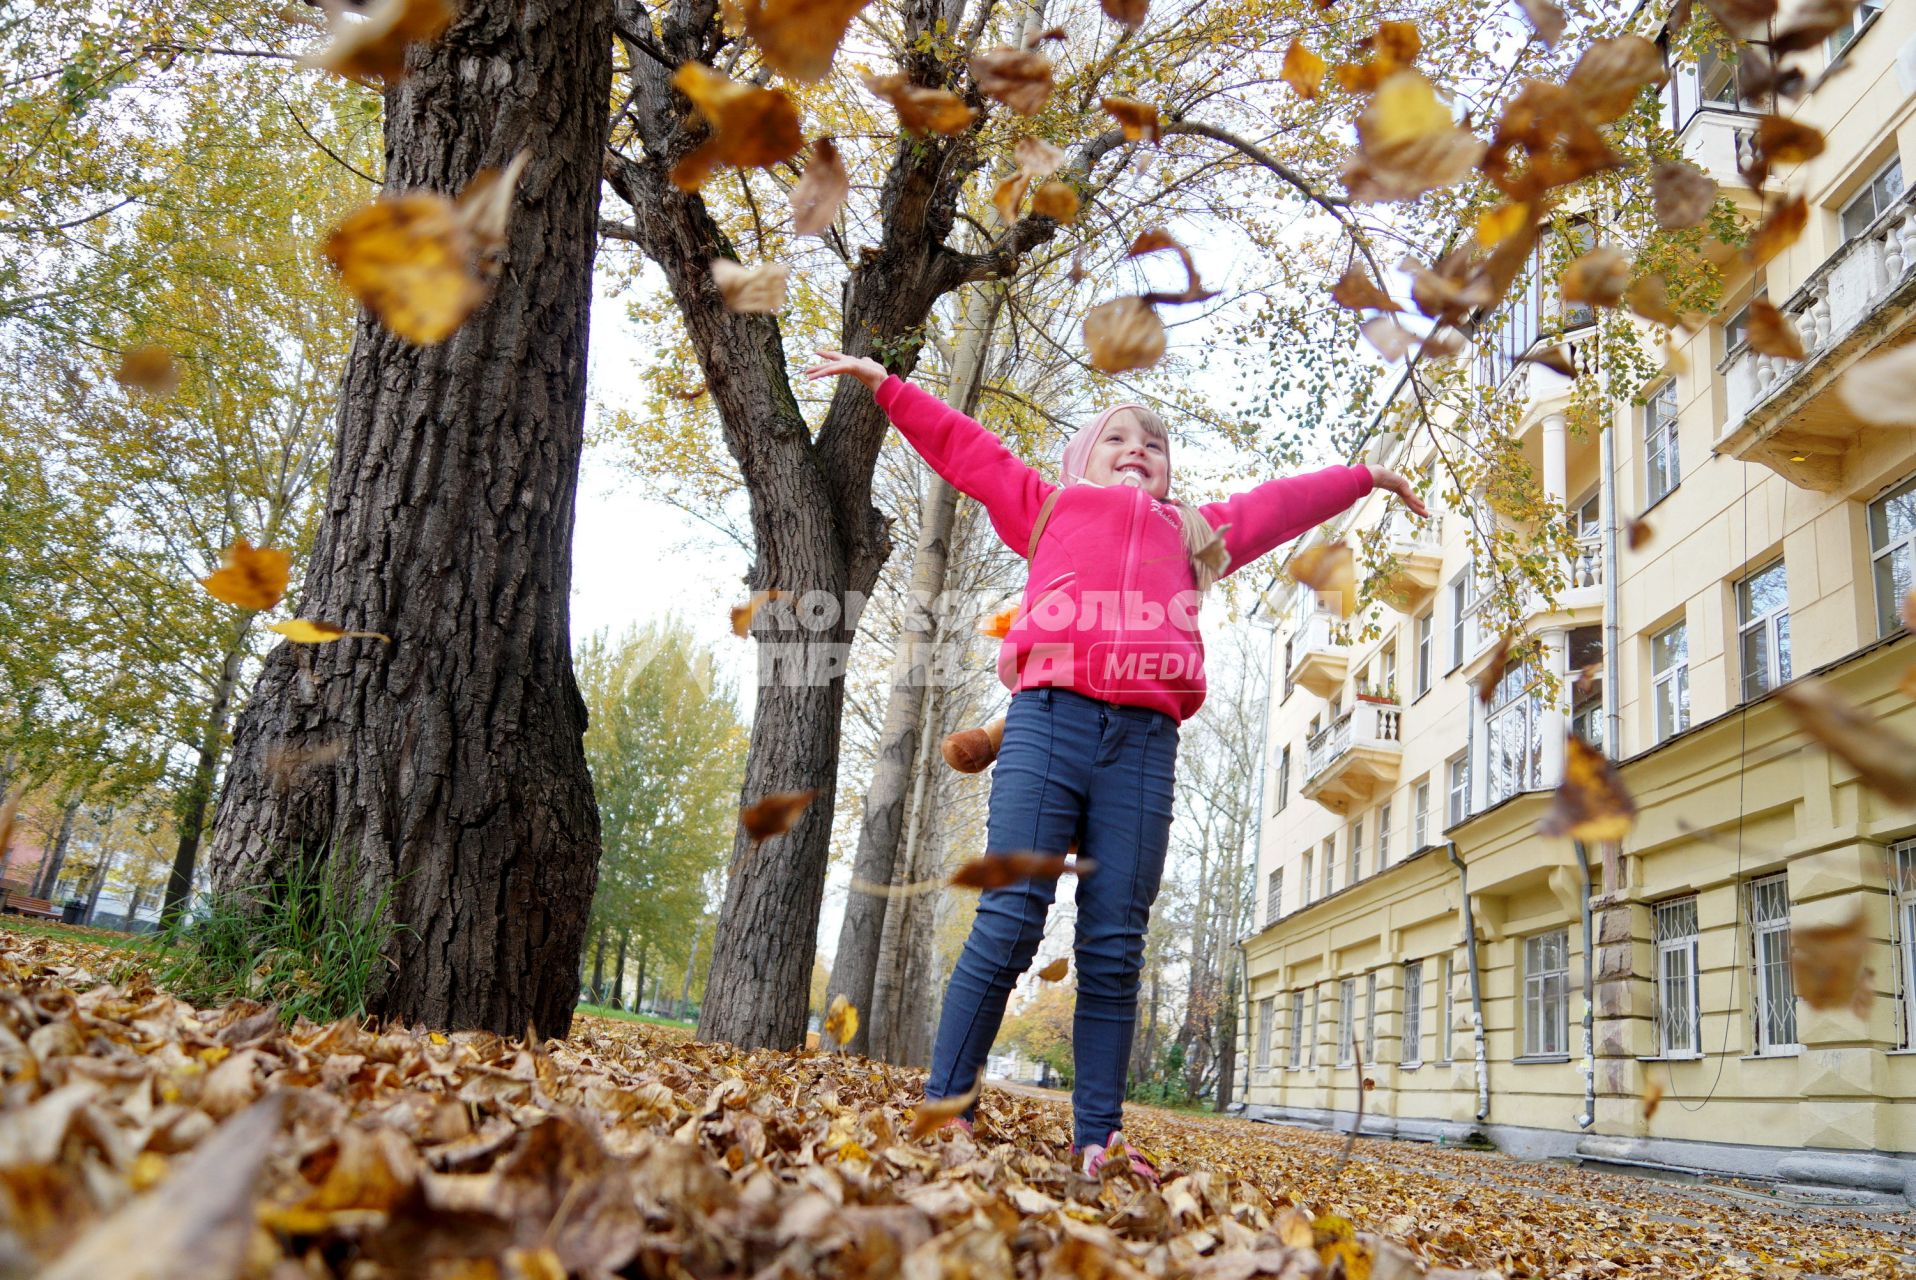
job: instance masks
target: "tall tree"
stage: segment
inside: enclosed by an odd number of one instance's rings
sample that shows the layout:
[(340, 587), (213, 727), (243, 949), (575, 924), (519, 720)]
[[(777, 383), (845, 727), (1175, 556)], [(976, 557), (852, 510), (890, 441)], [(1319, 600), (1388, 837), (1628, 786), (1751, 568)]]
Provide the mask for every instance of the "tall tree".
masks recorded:
[[(598, 862), (600, 832), (583, 747), (585, 712), (572, 675), (567, 610), (574, 503), (583, 424), (588, 309), (611, 88), (610, 9), (602, 2), (532, 6), (469, 0), (443, 38), (409, 51), (406, 78), (385, 92), (385, 177), (389, 190), (461, 191), (480, 170), (526, 154), (493, 297), (443, 344), (417, 347), (362, 317), (344, 379), (327, 504), (304, 583), (302, 614), (393, 637), (393, 643), (275, 649), (238, 724), (211, 854), (217, 885), (235, 889), (275, 880), (293, 859), (323, 859), (371, 893), (394, 887), (395, 967), (382, 970), (369, 1002), (379, 1014), (441, 1025), (558, 1035), (568, 1031)], [(271, 765), (279, 752), (339, 750), (335, 767), (283, 780)]]

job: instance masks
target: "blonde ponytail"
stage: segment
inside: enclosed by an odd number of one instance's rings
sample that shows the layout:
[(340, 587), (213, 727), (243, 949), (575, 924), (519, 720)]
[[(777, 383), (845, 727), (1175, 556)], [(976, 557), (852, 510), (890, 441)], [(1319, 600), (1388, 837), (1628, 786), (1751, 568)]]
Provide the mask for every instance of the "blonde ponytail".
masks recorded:
[(1201, 596), (1230, 569), (1229, 557), (1224, 545), (1221, 528), (1214, 528), (1197, 509), (1180, 503), (1174, 505), (1180, 517), (1182, 538), (1192, 570), (1198, 592)]

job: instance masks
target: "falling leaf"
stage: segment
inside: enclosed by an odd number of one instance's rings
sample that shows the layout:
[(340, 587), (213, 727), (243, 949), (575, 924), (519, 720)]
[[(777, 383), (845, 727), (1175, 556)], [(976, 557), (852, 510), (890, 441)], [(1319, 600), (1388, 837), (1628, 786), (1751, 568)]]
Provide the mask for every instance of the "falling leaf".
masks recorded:
[(1640, 516), (1627, 521), (1625, 529), (1626, 546), (1632, 551), (1637, 551), (1648, 545), (1652, 538), (1654, 530), (1646, 518)]
[(1342, 176), (1354, 202), (1405, 201), (1463, 178), (1475, 166), (1485, 150), (1483, 142), (1454, 122), (1449, 107), (1439, 100), (1431, 83), (1416, 70), (1402, 69), (1384, 79), (1357, 122), (1359, 147)]
[(412, 343), (434, 344), (450, 336), (488, 295), (488, 287), (475, 271), (480, 249), (457, 205), (434, 192), (416, 192), (380, 199), (351, 213), (332, 231), (322, 250), (349, 290), (392, 332)]
[(1355, 608), (1356, 598), (1355, 558), (1349, 543), (1339, 539), (1306, 547), (1293, 555), (1286, 568), (1293, 580), (1315, 592), (1321, 605), (1326, 597), (1334, 597), (1334, 608), (1339, 617), (1348, 617)]
[(1046, 217), (1061, 224), (1070, 224), (1075, 218), (1080, 208), (1080, 200), (1075, 188), (1061, 181), (1052, 181), (1042, 184), (1032, 196), (1031, 211), (1034, 216)]
[(739, 0), (744, 29), (758, 47), (766, 63), (781, 74), (803, 83), (814, 83), (828, 75), (837, 49), (855, 16), (865, 7), (869, 0)]
[(1039, 970), (1037, 976), (1041, 981), (1052, 982), (1062, 981), (1067, 975), (1069, 968), (1069, 958), (1064, 956), (1059, 956)]
[(1375, 283), (1360, 264), (1352, 263), (1332, 290), (1332, 298), (1339, 305), (1355, 311), (1374, 309), (1393, 312), (1401, 311), (1402, 307)]
[(1186, 288), (1176, 293), (1155, 293), (1148, 295), (1147, 300), (1154, 303), (1168, 302), (1179, 303), (1201, 301), (1216, 295), (1204, 289), (1192, 257), (1187, 248), (1162, 228), (1152, 228), (1140, 234), (1127, 250), (1126, 257), (1137, 257), (1164, 251), (1174, 252), (1178, 257), (1186, 273)]
[(789, 832), (802, 814), (818, 794), (818, 789), (814, 788), (801, 791), (771, 793), (741, 811), (740, 821), (755, 842)]
[(744, 639), (749, 633), (752, 622), (759, 610), (772, 601), (786, 596), (788, 593), (778, 589), (755, 592), (745, 604), (732, 607), (730, 611), (731, 624), (735, 635)]
[(813, 141), (811, 158), (790, 196), (793, 230), (795, 235), (821, 235), (834, 222), (850, 188), (849, 176), (835, 145), (828, 139), (821, 138)]
[(1498, 640), (1492, 651), (1485, 667), (1473, 683), (1479, 704), (1489, 705), (1503, 679), (1515, 637), (1510, 633), (1504, 633)]
[(1704, 6), (1714, 16), (1725, 31), (1732, 35), (1747, 39), (1761, 35), (1778, 11), (1778, 0), (1703, 0)]
[(1554, 48), (1562, 36), (1566, 23), (1566, 16), (1563, 10), (1550, 0), (1518, 0), (1519, 5), (1540, 40), (1546, 48)]
[(1379, 315), (1363, 322), (1359, 327), (1362, 334), (1387, 360), (1393, 362), (1403, 358), (1418, 341), (1417, 335), (1392, 315)]
[(1163, 357), (1166, 347), (1166, 332), (1151, 305), (1140, 296), (1123, 296), (1097, 305), (1088, 312), (1083, 323), (1083, 336), (1092, 366), (1102, 372), (1111, 374), (1150, 367)]
[(1374, 93), (1384, 81), (1397, 71), (1410, 66), (1421, 49), (1421, 36), (1414, 22), (1386, 21), (1380, 23), (1374, 34), (1357, 42), (1355, 48), (1361, 52), (1368, 51), (1372, 56), (1364, 62), (1339, 66), (1334, 72), (1337, 85), (1346, 91), (1363, 94)]
[(1792, 359), (1802, 359), (1806, 353), (1801, 340), (1790, 321), (1777, 307), (1766, 299), (1753, 299), (1748, 308), (1746, 338), (1751, 349), (1761, 354)]
[(455, 206), (463, 227), (470, 237), (476, 255), (481, 259), (498, 253), (505, 247), (517, 186), (531, 159), (530, 151), (518, 152), (504, 169), (486, 168), (477, 173), (460, 194)]
[(1131, 29), (1136, 29), (1144, 23), (1148, 12), (1149, 0), (1100, 0), (1102, 11), (1111, 20)]
[(328, 622), (305, 619), (296, 619), (269, 624), (268, 629), (281, 634), (294, 643), (307, 644), (325, 644), (348, 638), (365, 638), (376, 639), (391, 643), (390, 637), (378, 632), (346, 630)]
[(1572, 691), (1572, 700), (1580, 700), (1588, 696), (1596, 690), (1603, 671), (1603, 660), (1599, 659), (1579, 667)]
[(1771, 208), (1758, 227), (1745, 251), (1746, 259), (1754, 266), (1762, 266), (1798, 240), (1807, 226), (1808, 208), (1803, 196), (1795, 196), (1782, 201)]
[(1555, 793), (1550, 807), (1539, 821), (1538, 830), (1545, 836), (1566, 837), (1589, 844), (1622, 840), (1634, 824), (1636, 807), (1615, 766), (1602, 752), (1574, 734), (1567, 736), (1563, 778)]
[(1849, 410), (1865, 423), (1881, 426), (1916, 426), (1916, 344), (1900, 347), (1858, 360), (1837, 382), (1837, 392)]
[(1029, 175), (1018, 171), (999, 182), (993, 191), (993, 205), (1001, 222), (1008, 226), (1018, 220), (1018, 212), (1031, 181)]
[(1681, 159), (1659, 162), (1652, 175), (1653, 212), (1659, 226), (1667, 230), (1698, 226), (1706, 220), (1717, 197), (1717, 183), (1699, 169)]
[(393, 84), (404, 78), (407, 50), (414, 44), (434, 40), (449, 27), (457, 14), (450, 0), (374, 0), (363, 7), (336, 4), (323, 6), (332, 43), (317, 53), (299, 60), (301, 65), (331, 72), (366, 85)]
[(1652, 1119), (1664, 1094), (1663, 1086), (1653, 1079), (1647, 1081), (1642, 1097), (1642, 1116), (1646, 1123)]
[(988, 616), (977, 628), (979, 634), (1002, 640), (1007, 636), (1011, 627), (1015, 622), (1021, 610), (1019, 605), (1012, 605)]
[(1014, 146), (1013, 157), (1018, 170), (1035, 181), (1045, 178), (1055, 172), (1065, 159), (1065, 152), (1049, 142), (1034, 136), (1025, 136), (1020, 138)]
[(1905, 595), (1900, 607), (1899, 618), (1904, 628), (1912, 632), (1916, 632), (1916, 588), (1912, 588)]
[(1805, 678), (1781, 687), (1776, 694), (1803, 730), (1856, 772), (1863, 784), (1898, 806), (1916, 807), (1916, 746), (1847, 703), (1827, 684), (1814, 678)]
[(1529, 205), (1523, 202), (1515, 202), (1501, 205), (1487, 211), (1479, 218), (1476, 229), (1477, 242), (1484, 248), (1492, 248), (1521, 230), (1529, 222)]
[(1040, 111), (1053, 92), (1053, 68), (1049, 60), (1034, 50), (1001, 47), (973, 56), (970, 66), (974, 81), (983, 95), (1003, 103), (1018, 115), (1031, 116)]
[(1850, 919), (1838, 925), (1810, 926), (1792, 923), (1788, 949), (1795, 996), (1816, 1010), (1849, 1008), (1860, 1018), (1866, 1018), (1874, 996), (1872, 979), (1865, 965), (1871, 941), (1866, 924), (1866, 912), (1859, 906)]
[(697, 191), (717, 166), (762, 167), (788, 160), (804, 146), (797, 108), (785, 92), (736, 81), (693, 60), (682, 64), (672, 78), (673, 87), (690, 100), (697, 113), (711, 126), (711, 136), (672, 166), (671, 181), (681, 191)]
[(904, 129), (915, 134), (932, 133), (955, 135), (969, 129), (977, 113), (955, 94), (947, 90), (924, 87), (910, 83), (906, 74), (901, 72), (883, 76), (865, 74), (861, 77), (867, 89), (893, 106)]
[(1673, 329), (1678, 327), (1682, 321), (1669, 300), (1667, 283), (1660, 273), (1647, 273), (1630, 282), (1624, 299), (1634, 313), (1654, 323)]
[(1064, 856), (1024, 852), (991, 854), (966, 862), (951, 875), (948, 882), (951, 887), (985, 890), (998, 889), (1028, 879), (1054, 879), (1069, 872), (1084, 874), (1088, 863), (1075, 864)]
[(343, 755), (345, 742), (335, 740), (308, 745), (279, 742), (268, 746), (263, 755), (264, 771), (281, 790), (288, 787), (303, 773), (335, 763)]
[(841, 1047), (849, 1043), (856, 1035), (859, 1025), (859, 1012), (841, 992), (835, 996), (831, 1003), (824, 1022), (824, 1030), (829, 1037)]
[(1644, 88), (1665, 83), (1669, 79), (1661, 51), (1652, 40), (1634, 34), (1592, 40), (1564, 85), (1574, 95), (1587, 119), (1597, 124), (1613, 122), (1626, 113)]
[(1600, 246), (1571, 261), (1560, 282), (1560, 293), (1564, 303), (1588, 303), (1603, 307), (1615, 306), (1621, 298), (1629, 282), (1629, 261), (1621, 252), (1611, 246)]
[(743, 314), (774, 314), (785, 304), (790, 264), (774, 262), (749, 267), (729, 259), (719, 258), (711, 262), (712, 276), (728, 310)]
[(1826, 143), (1823, 133), (1814, 127), (1778, 115), (1766, 115), (1759, 120), (1755, 134), (1755, 145), (1770, 163), (1803, 163), (1823, 153)]
[(1792, 20), (1770, 38), (1771, 47), (1778, 54), (1797, 52), (1814, 48), (1832, 35), (1855, 22), (1857, 0), (1804, 0), (1792, 7)]
[(162, 346), (148, 344), (133, 348), (123, 354), (114, 374), (116, 382), (157, 397), (169, 396), (179, 388), (182, 375), (171, 351)]
[(963, 1094), (945, 1098), (925, 1100), (912, 1110), (908, 1134), (910, 1140), (916, 1141), (935, 1131), (950, 1120), (961, 1115), (976, 1099), (982, 1084), (982, 1073), (970, 1090)]
[(262, 548), (256, 549), (244, 538), (237, 538), (226, 551), (221, 568), (199, 581), (207, 592), (222, 602), (257, 611), (274, 607), (284, 595), (289, 581), (291, 557), (289, 552)]
[(1100, 99), (1100, 107), (1119, 124), (1126, 141), (1143, 141), (1157, 143), (1162, 135), (1158, 109), (1155, 105), (1124, 97), (1106, 96)]
[(1313, 100), (1320, 90), (1327, 68), (1325, 60), (1307, 48), (1301, 40), (1294, 39), (1289, 46), (1282, 62), (1280, 77), (1301, 99)]
[(1571, 350), (1565, 345), (1560, 344), (1538, 349), (1523, 357), (1523, 362), (1534, 363), (1566, 377), (1575, 377), (1577, 371)]

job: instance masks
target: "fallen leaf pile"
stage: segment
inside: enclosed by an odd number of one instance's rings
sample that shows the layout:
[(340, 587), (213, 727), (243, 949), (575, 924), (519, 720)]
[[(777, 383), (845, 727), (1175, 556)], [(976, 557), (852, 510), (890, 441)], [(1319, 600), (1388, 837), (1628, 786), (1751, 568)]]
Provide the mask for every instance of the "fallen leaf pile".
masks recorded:
[(1099, 1182), (1073, 1171), (1067, 1110), (1057, 1095), (988, 1086), (979, 1102), (976, 1140), (947, 1127), (910, 1140), (923, 1074), (836, 1054), (732, 1051), (659, 1028), (580, 1015), (570, 1038), (535, 1044), (485, 1033), (282, 1023), (254, 1003), (197, 1011), (134, 975), (105, 983), (124, 952), (0, 930), (0, 1051), (6, 1067), (0, 1127), (0, 1274), (298, 1277), (819, 1276), (1184, 1278), (1466, 1276), (1750, 1276), (1802, 1271), (1841, 1277), (1891, 1277), (1908, 1257), (1891, 1212), (1785, 1220), (1736, 1198), (1481, 1154), (1369, 1141), (1338, 1175), (1328, 1174), (1342, 1136), (1132, 1107), (1126, 1128), (1166, 1174), (1156, 1193), (1114, 1162)]

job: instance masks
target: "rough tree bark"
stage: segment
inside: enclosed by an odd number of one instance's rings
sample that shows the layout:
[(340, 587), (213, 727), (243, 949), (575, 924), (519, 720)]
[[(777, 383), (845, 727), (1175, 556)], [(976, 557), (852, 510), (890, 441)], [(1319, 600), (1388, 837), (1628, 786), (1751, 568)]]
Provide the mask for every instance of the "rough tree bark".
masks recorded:
[[(871, 1000), (871, 1056), (903, 1066), (902, 1024), (906, 1014), (906, 945), (917, 899), (907, 897), (893, 903), (884, 915), (876, 947)], [(920, 748), (912, 762), (910, 773), (910, 798), (903, 849), (890, 883), (897, 888), (918, 878), (924, 867), (925, 834), (928, 825), (925, 800), (934, 758), (929, 734), (920, 736)], [(925, 722), (935, 724), (940, 689), (927, 685), (922, 692), (921, 716)]]
[(250, 620), (238, 627), (225, 652), (202, 730), (195, 770), (180, 800), (178, 840), (161, 916), (163, 926), (173, 924), (188, 902), (204, 826), (227, 733), (231, 705), (246, 654), (245, 639)]
[[(389, 189), (461, 190), (479, 170), (527, 153), (495, 296), (443, 345), (415, 347), (362, 317), (345, 376), (328, 500), (306, 577), (302, 614), (393, 636), (392, 646), (363, 641), (273, 651), (239, 724), (211, 854), (217, 885), (234, 889), (271, 880), (295, 859), (325, 860), (367, 892), (393, 885), (395, 934), (370, 996), (374, 1013), (433, 1025), (558, 1036), (568, 1032), (599, 854), (598, 820), (582, 745), (585, 712), (571, 673), (568, 604), (574, 495), (582, 443), (588, 311), (612, 73), (609, 0), (463, 0), (459, 19), (440, 41), (412, 49), (408, 77), (386, 94), (386, 170)], [(268, 766), (269, 752), (340, 750), (336, 764), (283, 774)]]
[[(921, 725), (932, 676), (933, 632), (937, 621), (928, 608), (944, 591), (958, 493), (950, 484), (927, 468), (920, 529), (908, 591), (905, 620), (897, 644), (885, 714), (852, 873), (854, 884), (883, 885), (893, 882), (905, 822), (906, 804), (920, 750)], [(826, 997), (827, 1008), (841, 995), (858, 1010), (877, 1012), (873, 998), (881, 941), (895, 907), (885, 896), (853, 889), (848, 898)], [(951, 372), (947, 403), (974, 417), (1004, 292), (989, 285), (961, 312), (967, 325), (959, 340)], [(853, 1053), (868, 1053), (879, 1017), (861, 1017), (858, 1029), (844, 1048)]]

